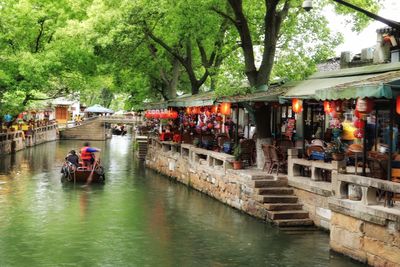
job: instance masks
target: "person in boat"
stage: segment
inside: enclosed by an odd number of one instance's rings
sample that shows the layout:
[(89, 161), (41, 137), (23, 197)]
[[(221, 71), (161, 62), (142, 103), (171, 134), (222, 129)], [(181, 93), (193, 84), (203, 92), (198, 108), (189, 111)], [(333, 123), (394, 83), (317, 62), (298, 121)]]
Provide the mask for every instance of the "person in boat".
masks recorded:
[(101, 150), (97, 148), (91, 147), (89, 142), (85, 142), (83, 147), (81, 149), (81, 157), (83, 164), (84, 167), (90, 167), (94, 164), (95, 160), (95, 157), (94, 152), (100, 152)]
[(70, 162), (71, 164), (75, 166), (75, 168), (79, 167), (79, 159), (78, 155), (77, 155), (75, 150), (71, 150), (67, 156), (66, 159), (66, 161)]

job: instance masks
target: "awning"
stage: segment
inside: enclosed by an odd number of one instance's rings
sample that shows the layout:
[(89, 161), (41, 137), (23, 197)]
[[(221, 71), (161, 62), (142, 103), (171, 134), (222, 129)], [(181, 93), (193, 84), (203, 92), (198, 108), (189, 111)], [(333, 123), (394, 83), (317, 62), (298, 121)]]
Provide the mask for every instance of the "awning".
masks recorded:
[(214, 104), (216, 97), (214, 91), (210, 91), (212, 92), (201, 93), (196, 95), (187, 95), (170, 100), (169, 100), (167, 105), (170, 107), (183, 107), (204, 106), (210, 106)]
[(315, 98), (319, 100), (325, 100), (348, 99), (363, 98), (367, 97), (372, 98), (383, 98), (390, 99), (393, 97), (392, 90), (392, 86), (394, 87), (400, 80), (400, 71), (393, 71), (381, 74), (377, 74), (372, 77), (363, 79), (358, 81), (351, 82), (337, 85), (331, 88), (327, 89), (323, 89), (317, 90), (315, 94)]
[(250, 93), (243, 95), (241, 95), (225, 97), (218, 99), (218, 102), (230, 102), (234, 103), (249, 102), (276, 102), (278, 101), (280, 96), (287, 92), (289, 87), (285, 85), (280, 85), (278, 86), (274, 86), (270, 87), (265, 91)]
[(307, 80), (299, 82), (284, 95), (284, 98), (297, 98), (322, 100), (353, 99), (360, 97), (383, 98), (392, 98), (392, 94), (391, 85), (400, 79), (400, 64), (396, 63), (391, 64), (386, 64), (363, 67), (323, 73), (318, 73), (312, 76)]

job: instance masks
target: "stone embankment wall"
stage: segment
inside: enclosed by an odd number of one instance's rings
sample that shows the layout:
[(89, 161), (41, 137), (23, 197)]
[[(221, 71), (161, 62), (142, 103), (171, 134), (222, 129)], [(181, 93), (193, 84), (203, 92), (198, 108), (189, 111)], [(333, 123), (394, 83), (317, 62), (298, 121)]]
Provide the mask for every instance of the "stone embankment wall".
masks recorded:
[(146, 161), (147, 166), (165, 175), (172, 177), (178, 181), (185, 184), (237, 209), (259, 218), (265, 220), (266, 216), (266, 210), (262, 203), (256, 201), (253, 177), (250, 175), (246, 176), (237, 171), (231, 169), (230, 163), (234, 158), (230, 155), (196, 148), (192, 145), (182, 144), (182, 149), (178, 145), (171, 142), (169, 146), (167, 142), (161, 144), (152, 139), (152, 144), (149, 145)]
[(16, 131), (10, 132), (0, 133), (0, 154), (6, 154), (13, 153), (20, 150), (46, 142), (53, 141), (58, 139), (58, 128), (56, 124), (52, 124), (54, 125), (50, 125), (38, 127), (26, 133), (26, 134), (22, 131)]
[(108, 133), (111, 133), (110, 129), (106, 129), (104, 121), (98, 119), (94, 119), (89, 121), (86, 121), (81, 125), (76, 126), (72, 128), (65, 128), (60, 130), (60, 139), (86, 140), (106, 140)]
[[(288, 149), (288, 184), (293, 187), (295, 193), (315, 224), (330, 231), (330, 245), (333, 250), (373, 266), (400, 266), (400, 183), (371, 178), (347, 173), (348, 168), (344, 162), (333, 161), (329, 163), (298, 158), (298, 150)], [(385, 202), (385, 197), (379, 198), (383, 191), (394, 194), (398, 196), (393, 207), (386, 207)]]

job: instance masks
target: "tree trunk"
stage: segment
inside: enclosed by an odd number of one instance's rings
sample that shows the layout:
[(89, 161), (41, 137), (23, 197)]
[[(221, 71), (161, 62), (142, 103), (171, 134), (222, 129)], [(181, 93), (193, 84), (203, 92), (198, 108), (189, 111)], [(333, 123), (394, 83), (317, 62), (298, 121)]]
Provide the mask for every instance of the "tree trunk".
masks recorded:
[(264, 155), (262, 149), (263, 144), (272, 144), (271, 125), (271, 106), (269, 105), (259, 104), (261, 105), (255, 108), (254, 116), (256, 125), (256, 144), (257, 168), (263, 168), (265, 161)]

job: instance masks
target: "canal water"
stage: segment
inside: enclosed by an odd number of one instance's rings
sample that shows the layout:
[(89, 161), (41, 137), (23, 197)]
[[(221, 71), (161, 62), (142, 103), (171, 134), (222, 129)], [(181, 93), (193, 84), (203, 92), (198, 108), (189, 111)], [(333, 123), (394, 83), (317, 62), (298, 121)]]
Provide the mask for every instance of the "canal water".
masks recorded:
[(210, 198), (147, 169), (133, 157), (131, 139), (117, 136), (105, 142), (95, 142), (91, 144), (102, 149), (100, 156), (106, 171), (106, 185), (94, 185), (84, 188), (71, 184), (63, 185), (60, 181), (60, 170), (64, 157), (70, 149), (78, 149), (82, 142), (76, 141), (62, 141), (48, 143), (0, 158), (0, 266), (217, 266), (360, 266), (348, 258), (329, 252), (329, 234), (319, 231), (283, 230), (273, 227), (218, 202)]

